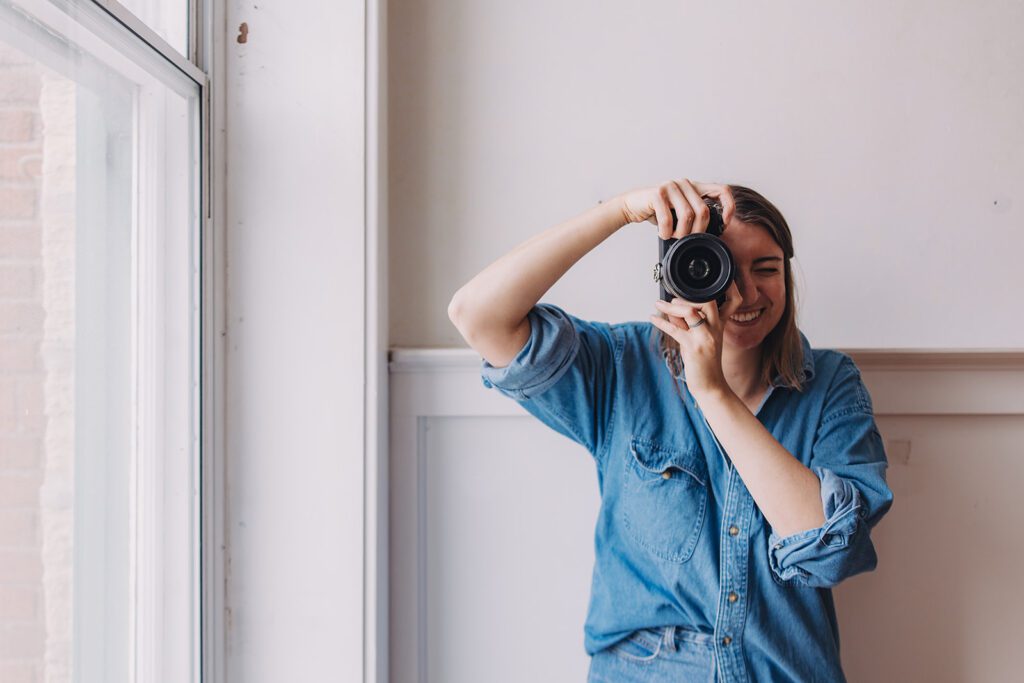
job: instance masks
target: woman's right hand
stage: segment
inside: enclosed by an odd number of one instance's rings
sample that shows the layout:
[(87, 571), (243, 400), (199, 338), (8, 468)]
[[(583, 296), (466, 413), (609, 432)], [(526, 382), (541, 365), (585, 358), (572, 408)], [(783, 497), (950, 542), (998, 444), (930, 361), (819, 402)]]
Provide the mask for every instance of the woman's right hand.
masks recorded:
[[(656, 186), (629, 191), (618, 197), (625, 223), (649, 222), (658, 226), (658, 234), (661, 239), (679, 239), (692, 232), (705, 232), (709, 223), (710, 212), (702, 197), (716, 197), (721, 204), (724, 224), (728, 225), (735, 210), (735, 202), (729, 185), (692, 182), (684, 178), (678, 181), (668, 181)], [(678, 221), (674, 230), (671, 209), (675, 210)]]

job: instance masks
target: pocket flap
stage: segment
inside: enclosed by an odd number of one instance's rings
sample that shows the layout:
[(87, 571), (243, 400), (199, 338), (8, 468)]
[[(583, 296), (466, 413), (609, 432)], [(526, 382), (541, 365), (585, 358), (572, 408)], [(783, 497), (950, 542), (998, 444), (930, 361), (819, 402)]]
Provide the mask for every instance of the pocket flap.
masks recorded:
[(652, 440), (634, 436), (630, 442), (630, 449), (636, 463), (642, 468), (653, 474), (662, 475), (667, 471), (674, 468), (689, 475), (703, 486), (707, 486), (707, 464), (702, 450), (697, 446), (691, 446), (683, 449), (664, 446)]

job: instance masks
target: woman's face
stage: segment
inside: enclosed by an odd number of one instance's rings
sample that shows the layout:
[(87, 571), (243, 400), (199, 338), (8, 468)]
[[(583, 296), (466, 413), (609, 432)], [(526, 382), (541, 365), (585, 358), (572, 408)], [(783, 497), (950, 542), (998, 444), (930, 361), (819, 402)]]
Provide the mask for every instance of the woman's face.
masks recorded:
[(742, 349), (750, 349), (758, 346), (782, 318), (786, 303), (783, 252), (767, 230), (762, 226), (733, 219), (726, 228), (721, 237), (732, 253), (736, 264), (735, 284), (742, 299), (738, 314), (760, 310), (760, 316), (751, 324), (739, 324), (731, 319), (726, 321), (724, 331), (724, 343)]

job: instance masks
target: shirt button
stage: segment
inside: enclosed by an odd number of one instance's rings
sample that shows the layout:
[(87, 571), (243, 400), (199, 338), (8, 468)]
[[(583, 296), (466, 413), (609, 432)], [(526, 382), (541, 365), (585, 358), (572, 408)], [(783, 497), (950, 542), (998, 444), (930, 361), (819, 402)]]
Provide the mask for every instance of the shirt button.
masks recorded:
[(669, 479), (673, 476), (672, 475), (670, 471), (667, 470), (661, 474), (664, 479)]
[(733, 525), (729, 527), (729, 533), (734, 536), (738, 534), (739, 533), (739, 529), (734, 525)]
[(728, 596), (729, 603), (730, 602), (736, 602), (738, 599), (738, 595), (734, 592), (730, 592)]
[(726, 636), (722, 639), (722, 644), (725, 645), (729, 645), (731, 642), (731, 637), (727, 636)]

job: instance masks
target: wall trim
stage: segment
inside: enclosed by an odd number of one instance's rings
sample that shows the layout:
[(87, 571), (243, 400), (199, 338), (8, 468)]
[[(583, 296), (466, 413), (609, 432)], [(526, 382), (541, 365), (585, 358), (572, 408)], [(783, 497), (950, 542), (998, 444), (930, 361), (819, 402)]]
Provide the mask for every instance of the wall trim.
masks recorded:
[[(919, 351), (909, 350), (844, 350), (856, 361), (872, 397), (876, 416), (921, 415), (1024, 415), (1024, 352), (1012, 350)], [(403, 389), (392, 383), (391, 391), (398, 395), (392, 406), (422, 415), (451, 415), (445, 407), (451, 403), (459, 404), (466, 415), (517, 415), (522, 410), (517, 404), (494, 391), (472, 392), (475, 398), (466, 401), (465, 375), (475, 375), (473, 380), (483, 388), (479, 375), (481, 357), (470, 348), (419, 348), (395, 347), (389, 353), (389, 370), (392, 375), (441, 374), (447, 377), (431, 384), (414, 383)], [(418, 402), (425, 391), (429, 400), (426, 404)]]

